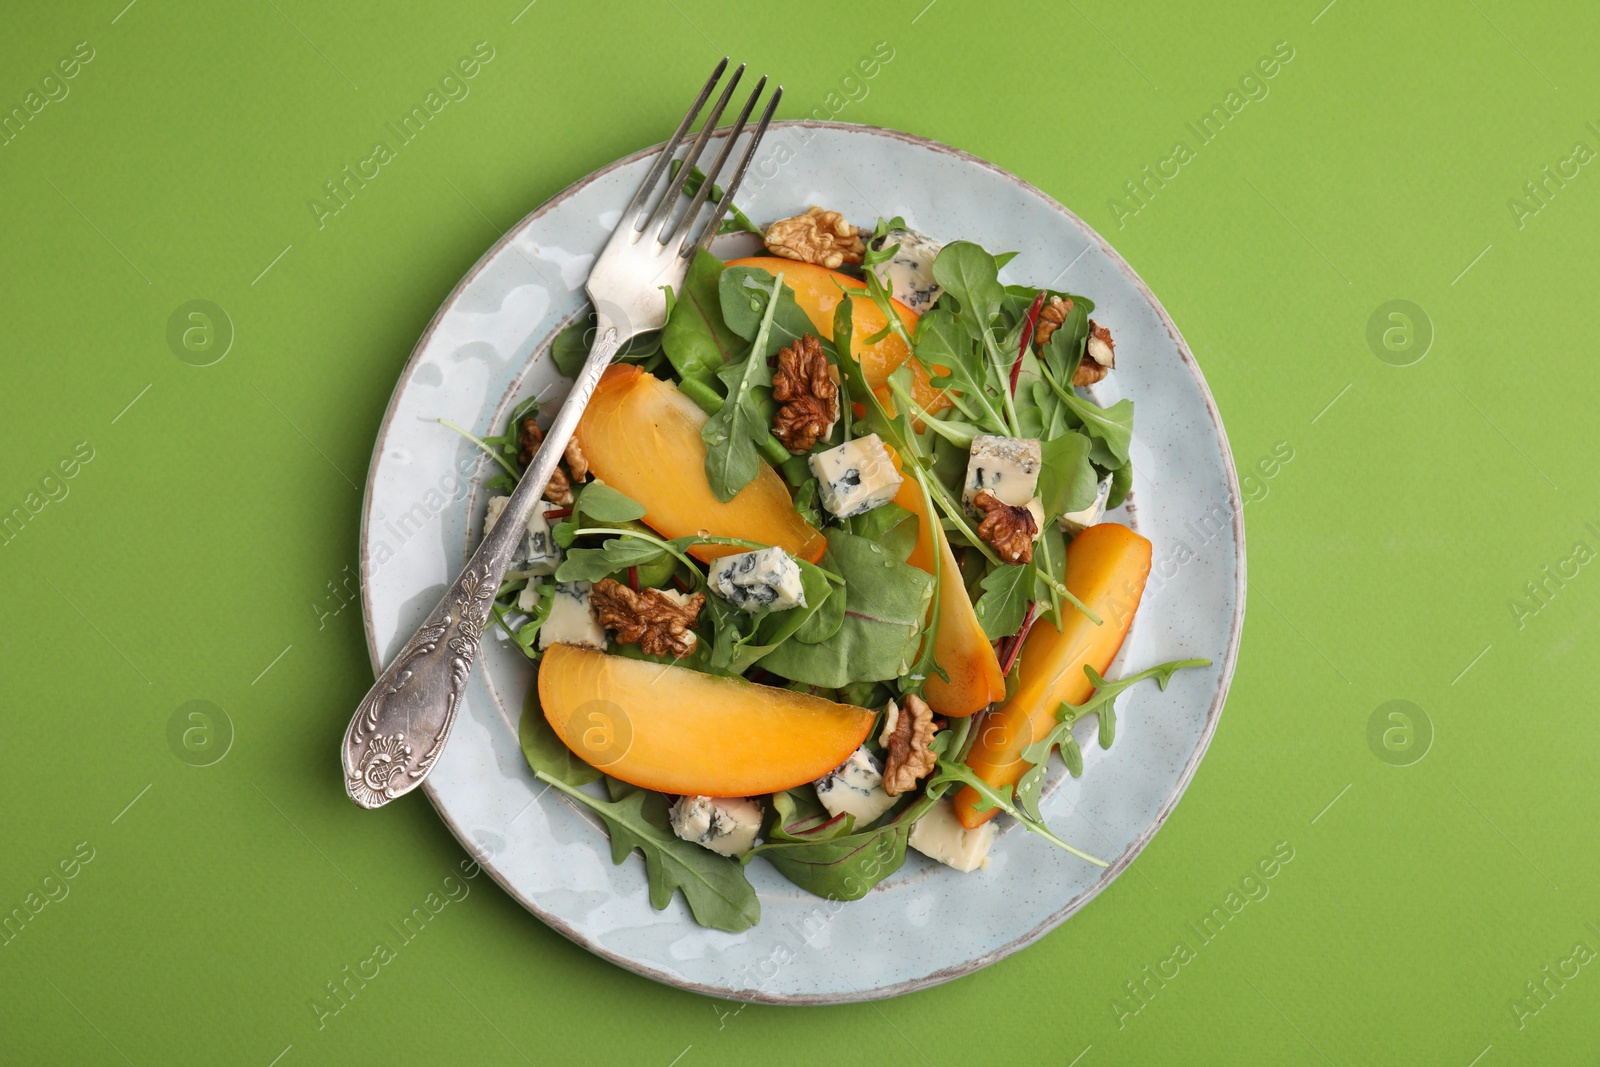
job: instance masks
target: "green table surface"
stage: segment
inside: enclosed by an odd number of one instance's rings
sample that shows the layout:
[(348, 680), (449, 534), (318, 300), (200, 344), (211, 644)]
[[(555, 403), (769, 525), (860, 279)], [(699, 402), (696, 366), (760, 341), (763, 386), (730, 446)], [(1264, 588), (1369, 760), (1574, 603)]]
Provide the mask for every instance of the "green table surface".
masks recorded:
[[(1600, 476), (1593, 462), (1597, 363), (1581, 309), (1593, 309), (1600, 202), (1600, 8), (1477, 0), (1152, 5), (895, 0), (877, 4), (474, 0), (452, 5), (106, 1), (11, 7), (0, 43), (0, 254), (4, 272), (0, 573), (3, 672), (0, 1061), (43, 1064), (630, 1063), (1475, 1064), (1593, 1062), (1600, 1006), (1595, 708)], [(466, 858), (421, 796), (366, 814), (345, 800), (334, 753), (350, 712), (372, 678), (353, 592), (361, 489), (376, 427), (397, 373), (442, 298), (500, 232), (572, 180), (663, 136), (714, 59), (726, 51), (783, 80), (785, 118), (812, 114), (903, 129), (969, 150), (1035, 183), (1098, 227), (1158, 293), (1201, 361), (1224, 417), (1248, 498), (1249, 616), (1228, 709), (1187, 796), (1132, 870), (1042, 943), (973, 976), (890, 1002), (818, 1009), (739, 1007), (653, 984), (588, 955), (477, 877), (371, 980), (338, 1002), (327, 992)], [(492, 56), (437, 119), (333, 215), (309, 205), (473, 49)], [(169, 340), (169, 320), (192, 300), (211, 301), (216, 334)], [(893, 55), (869, 82), (849, 75), (880, 41)], [(214, 704), (209, 733), (189, 702)]]

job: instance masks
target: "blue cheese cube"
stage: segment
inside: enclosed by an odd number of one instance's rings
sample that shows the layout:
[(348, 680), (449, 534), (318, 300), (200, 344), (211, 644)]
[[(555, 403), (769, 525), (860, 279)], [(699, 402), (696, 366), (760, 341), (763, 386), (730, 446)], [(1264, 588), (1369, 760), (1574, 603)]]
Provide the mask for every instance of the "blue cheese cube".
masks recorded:
[(1040, 440), (982, 435), (974, 438), (971, 447), (962, 501), (971, 510), (973, 499), (980, 490), (988, 490), (1003, 503), (1013, 506), (1025, 506), (1035, 496), (1042, 462), (1042, 448)]
[(762, 820), (762, 812), (758, 803), (748, 798), (713, 798), (701, 796), (682, 796), (669, 809), (670, 826), (678, 837), (724, 856), (743, 856), (753, 848)]
[(539, 649), (545, 649), (556, 643), (572, 644), (603, 650), (607, 647), (606, 631), (597, 620), (591, 604), (591, 583), (586, 581), (555, 583), (551, 612), (538, 633)]
[(895, 229), (873, 242), (873, 249), (878, 250), (894, 245), (899, 246), (891, 258), (870, 268), (892, 296), (920, 314), (928, 310), (944, 290), (934, 281), (933, 268), (934, 261), (943, 246), (926, 235), (907, 229)]
[(988, 854), (996, 836), (996, 824), (993, 819), (970, 831), (962, 826), (949, 800), (939, 800), (913, 825), (906, 844), (930, 858), (965, 873), (988, 866)]
[(831, 816), (853, 815), (856, 829), (865, 828), (895, 804), (895, 798), (888, 796), (882, 788), (882, 766), (878, 758), (864, 746), (859, 748), (839, 767), (814, 783), (817, 796)]
[(507, 572), (507, 578), (535, 577), (553, 575), (563, 560), (564, 554), (553, 538), (552, 525), (546, 517), (546, 512), (556, 510), (558, 506), (550, 501), (541, 499), (536, 505), (526, 524), (526, 533), (515, 560)]
[(711, 564), (707, 583), (711, 591), (737, 608), (745, 612), (777, 611), (806, 606), (799, 565), (781, 548), (772, 547), (723, 557)]
[(1080, 511), (1063, 514), (1058, 521), (1060, 529), (1069, 534), (1076, 534), (1088, 527), (1099, 523), (1104, 515), (1111, 487), (1111, 477), (1109, 474), (1098, 483), (1095, 500), (1086, 508)]
[(821, 502), (828, 511), (840, 519), (862, 514), (891, 501), (903, 481), (878, 434), (870, 434), (808, 457), (810, 469), (819, 482)]

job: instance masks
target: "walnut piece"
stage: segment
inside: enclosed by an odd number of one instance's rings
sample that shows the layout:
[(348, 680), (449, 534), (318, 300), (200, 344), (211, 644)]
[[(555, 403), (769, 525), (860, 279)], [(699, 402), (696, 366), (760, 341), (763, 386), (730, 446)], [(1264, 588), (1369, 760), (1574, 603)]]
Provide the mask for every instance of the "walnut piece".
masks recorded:
[(1093, 384), (1103, 379), (1114, 366), (1114, 353), (1115, 343), (1108, 329), (1089, 319), (1089, 334), (1084, 357), (1074, 374), (1072, 385), (1076, 387)]
[(693, 652), (698, 639), (692, 629), (705, 602), (705, 594), (697, 593), (690, 596), (671, 590), (645, 589), (637, 592), (609, 577), (594, 584), (591, 590), (591, 602), (597, 621), (605, 628), (614, 631), (619, 643), (637, 643), (647, 655), (680, 658)]
[(577, 438), (573, 437), (569, 440), (564, 453), (564, 457), (573, 481), (582, 482), (588, 479), (590, 468)]
[(528, 416), (521, 420), (517, 434), (518, 451), (517, 456), (519, 465), (525, 469), (530, 465), (544, 438), (544, 433), (538, 425), (534, 416)]
[(812, 206), (806, 214), (776, 221), (767, 228), (765, 242), (767, 250), (775, 255), (832, 269), (845, 264), (858, 264), (862, 262), (865, 249), (857, 228), (845, 220), (840, 213)]
[(1035, 329), (1034, 342), (1042, 349), (1069, 315), (1074, 305), (1072, 299), (1052, 296), (1042, 308)]
[(977, 531), (979, 538), (993, 547), (1003, 562), (1016, 565), (1031, 563), (1033, 555), (1033, 543), (1039, 532), (1039, 524), (1032, 510), (1027, 505), (1015, 506), (1006, 504), (988, 490), (981, 490), (973, 497), (973, 504), (985, 513)]
[(885, 750), (885, 764), (882, 777), (882, 787), (889, 796), (898, 796), (915, 788), (918, 781), (934, 769), (937, 758), (930, 748), (935, 732), (930, 707), (916, 694), (906, 694), (903, 708), (890, 701), (883, 729), (879, 739)]
[(778, 352), (778, 366), (772, 377), (772, 397), (781, 405), (774, 414), (772, 432), (792, 454), (800, 455), (809, 451), (834, 426), (838, 411), (838, 386), (829, 373), (829, 366), (817, 337), (807, 334)]
[(571, 507), (574, 502), (574, 496), (571, 489), (571, 483), (566, 473), (558, 466), (553, 471), (543, 498), (562, 507)]

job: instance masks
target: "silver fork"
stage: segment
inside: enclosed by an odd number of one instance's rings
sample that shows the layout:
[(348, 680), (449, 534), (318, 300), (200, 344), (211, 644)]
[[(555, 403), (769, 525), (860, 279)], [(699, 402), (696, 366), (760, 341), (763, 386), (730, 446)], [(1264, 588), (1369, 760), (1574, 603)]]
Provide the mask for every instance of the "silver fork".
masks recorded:
[(694, 196), (680, 210), (678, 200), (746, 67), (742, 64), (734, 71), (670, 181), (666, 180), (672, 159), (729, 65), (726, 57), (716, 67), (675, 132), (655, 160), (592, 269), (585, 288), (598, 320), (592, 349), (571, 390), (500, 517), (430, 615), (378, 678), (359, 706), (347, 730), (341, 751), (347, 792), (361, 807), (377, 808), (421, 785), (443, 751), (496, 594), (520, 541), (526, 521), (542, 495), (601, 376), (622, 345), (640, 333), (664, 327), (666, 312), (663, 285), (681, 286), (694, 251), (712, 240), (769, 124), (783, 89), (775, 88), (722, 195), (700, 228), (694, 225), (766, 85), (763, 75), (744, 105)]

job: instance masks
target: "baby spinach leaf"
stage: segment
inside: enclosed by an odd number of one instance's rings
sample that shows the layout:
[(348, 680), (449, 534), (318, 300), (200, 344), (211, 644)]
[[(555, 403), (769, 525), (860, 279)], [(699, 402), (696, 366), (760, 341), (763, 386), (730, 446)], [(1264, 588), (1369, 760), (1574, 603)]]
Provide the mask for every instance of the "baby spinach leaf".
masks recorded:
[(525, 700), (519, 731), (520, 746), (531, 769), (548, 774), (571, 786), (583, 786), (598, 779), (601, 773), (583, 761), (570, 750), (549, 725), (539, 703), (537, 685), (530, 685)]
[(825, 899), (841, 901), (856, 901), (903, 865), (910, 821), (902, 821), (876, 829), (819, 840), (780, 840), (764, 843), (752, 851), (751, 856), (761, 855), (797, 886)]
[(1014, 634), (1019, 630), (1025, 618), (1028, 606), (1034, 599), (1037, 572), (1034, 563), (1019, 565), (1001, 565), (994, 567), (979, 584), (984, 591), (975, 606), (976, 615), (987, 637), (992, 641)]
[(847, 814), (841, 817), (831, 816), (818, 799), (812, 786), (804, 785), (772, 795), (774, 815), (765, 838), (776, 841), (818, 841), (851, 834), (854, 828), (854, 817)]
[(646, 511), (645, 506), (595, 479), (585, 484), (579, 494), (577, 505), (584, 515), (602, 522), (625, 522), (642, 518)]
[[(830, 584), (830, 593), (817, 610), (802, 622), (793, 635), (795, 640), (808, 644), (815, 644), (825, 641), (834, 636), (842, 624), (847, 608), (849, 591), (844, 584), (834, 585)], [(830, 549), (823, 557), (822, 564), (826, 570), (836, 574), (840, 572), (838, 563)], [(802, 577), (804, 582), (805, 570), (802, 563)]]
[[(757, 267), (732, 267), (725, 269), (719, 281), (720, 304), (723, 317), (730, 328), (748, 341), (753, 342), (774, 301), (772, 295), (777, 278), (769, 272)], [(789, 286), (785, 283), (777, 295), (765, 346), (756, 346), (763, 361), (806, 334), (821, 338), (809, 318), (799, 307)], [(831, 346), (823, 340), (823, 347), (830, 350)]]
[(806, 605), (768, 614), (760, 619), (750, 637), (731, 646), (726, 667), (732, 673), (741, 674), (792, 637), (836, 595), (843, 601), (843, 588), (837, 588), (821, 569), (803, 560), (798, 560)]
[(722, 317), (719, 294), (719, 280), (725, 268), (722, 261), (702, 249), (695, 254), (661, 336), (661, 345), (679, 378), (710, 382), (718, 369), (745, 347), (744, 340), (727, 326)]
[(651, 903), (656, 910), (666, 909), (675, 891), (680, 889), (699, 925), (737, 933), (758, 923), (761, 905), (739, 862), (678, 838), (670, 828), (666, 797), (644, 789), (608, 803), (543, 772), (535, 772), (540, 779), (596, 813), (605, 822), (611, 837), (613, 863), (621, 864), (635, 848), (644, 855)]
[(906, 673), (920, 648), (921, 632), (933, 590), (933, 576), (895, 559), (885, 547), (837, 528), (826, 531), (833, 566), (844, 579), (849, 598), (839, 630), (821, 642), (788, 641), (763, 660), (763, 667), (788, 679), (833, 689), (859, 681), (885, 681)]
[(1039, 489), (1042, 506), (1047, 519), (1051, 521), (1063, 514), (1081, 510), (1093, 504), (1098, 488), (1098, 474), (1088, 460), (1092, 441), (1076, 431), (1043, 442)]
[(1111, 472), (1112, 479), (1106, 505), (1108, 509), (1120, 506), (1126, 499), (1131, 489), (1132, 483), (1132, 469), (1131, 460)]
[(854, 535), (882, 544), (897, 559), (904, 562), (915, 545), (919, 529), (919, 522), (916, 516), (905, 508), (893, 503), (888, 503), (848, 520), (850, 530)]
[(590, 349), (589, 331), (593, 324), (593, 316), (589, 315), (580, 318), (556, 335), (550, 346), (551, 357), (560, 372), (568, 378), (576, 377), (588, 357)]
[[(770, 291), (753, 340), (752, 353), (740, 364), (730, 364), (718, 374), (728, 386), (727, 401), (717, 413), (710, 416), (701, 428), (701, 436), (707, 447), (705, 469), (713, 494), (721, 501), (729, 501), (758, 475), (761, 468), (760, 443), (768, 434), (768, 420), (763, 416), (756, 390), (771, 387), (771, 373), (764, 353), (778, 304)], [(775, 291), (780, 283), (774, 278), (771, 284)], [(731, 272), (724, 272), (725, 283)]]

